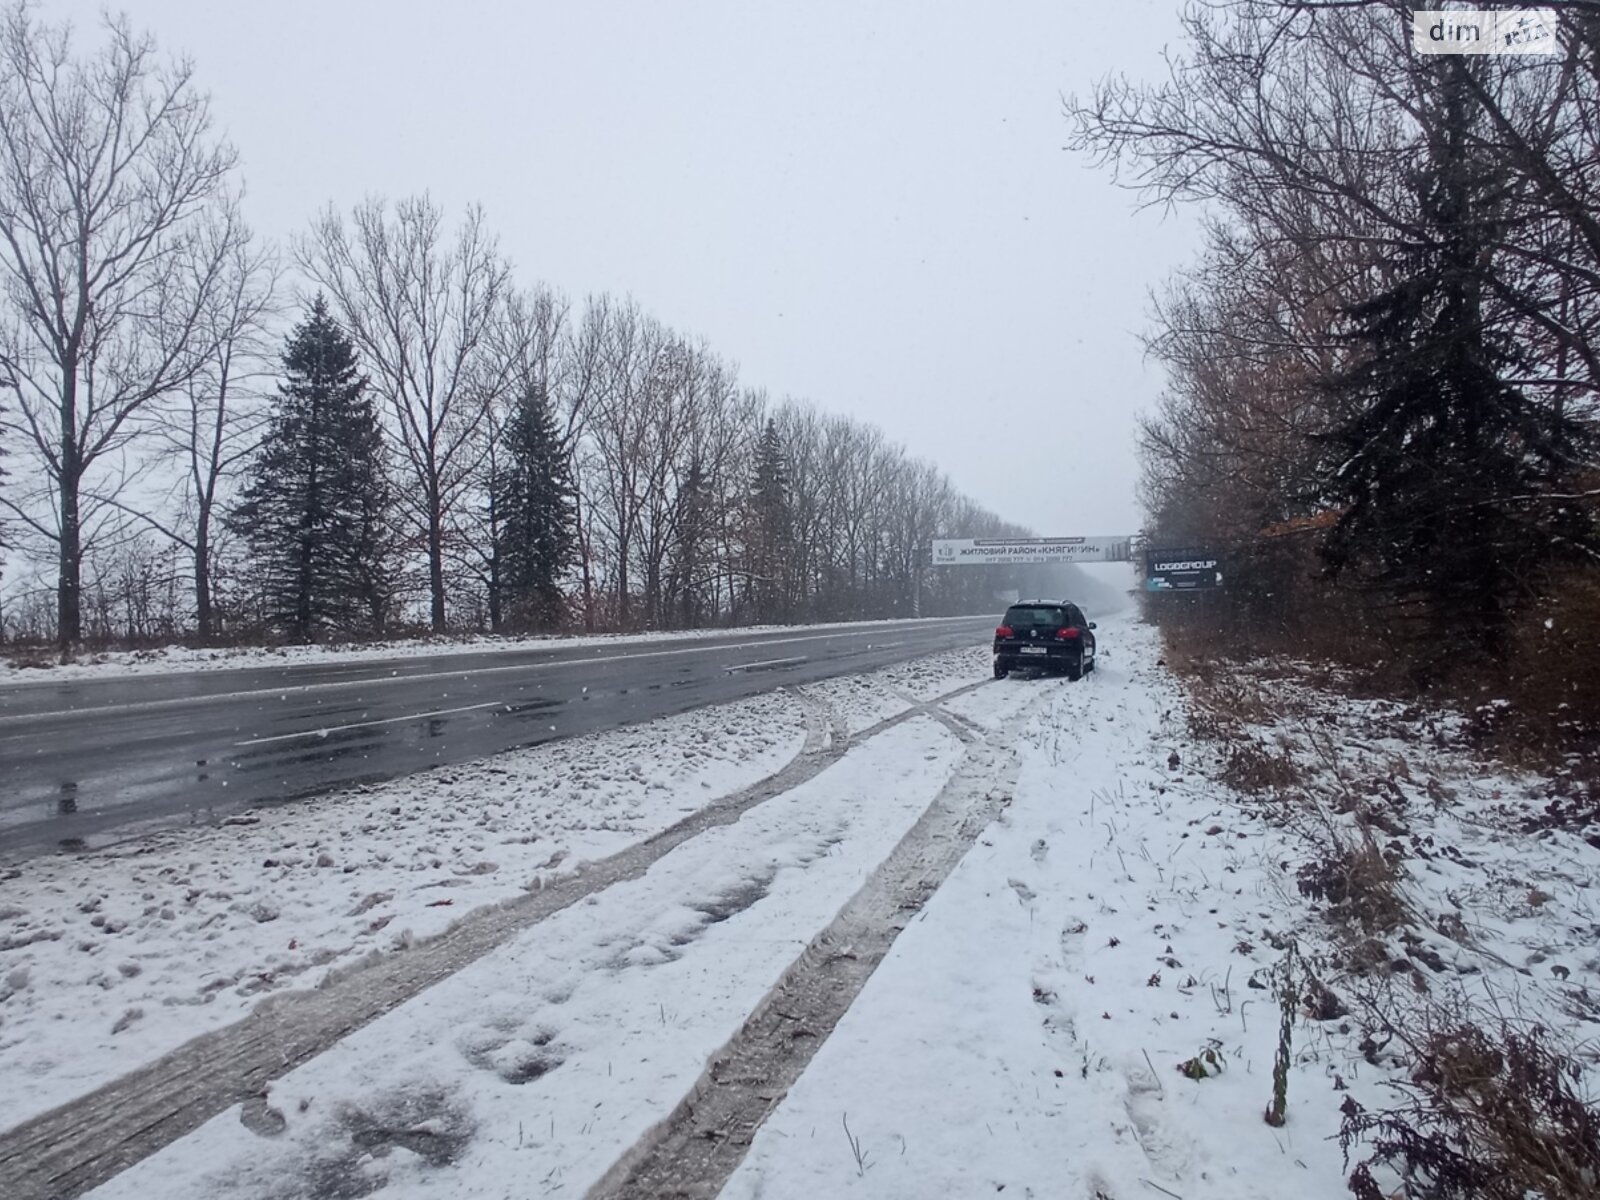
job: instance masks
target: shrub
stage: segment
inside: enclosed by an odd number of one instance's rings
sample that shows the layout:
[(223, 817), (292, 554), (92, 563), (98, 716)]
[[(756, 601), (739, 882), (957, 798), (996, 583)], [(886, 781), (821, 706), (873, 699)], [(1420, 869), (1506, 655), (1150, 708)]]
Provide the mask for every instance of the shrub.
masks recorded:
[(1348, 1164), (1352, 1147), (1363, 1142), (1372, 1150), (1350, 1175), (1348, 1188), (1360, 1200), (1386, 1200), (1373, 1172), (1375, 1165), (1391, 1168), (1405, 1181), (1408, 1195), (1431, 1200), (1590, 1200), (1600, 1192), (1600, 1113), (1575, 1090), (1577, 1071), (1551, 1044), (1543, 1028), (1520, 1032), (1503, 1025), (1493, 1034), (1480, 1025), (1462, 1025), (1431, 1033), (1417, 1048), (1417, 1063), (1409, 1080), (1392, 1085), (1404, 1095), (1404, 1103), (1383, 1112), (1368, 1111), (1348, 1096), (1343, 1104), (1340, 1143)]

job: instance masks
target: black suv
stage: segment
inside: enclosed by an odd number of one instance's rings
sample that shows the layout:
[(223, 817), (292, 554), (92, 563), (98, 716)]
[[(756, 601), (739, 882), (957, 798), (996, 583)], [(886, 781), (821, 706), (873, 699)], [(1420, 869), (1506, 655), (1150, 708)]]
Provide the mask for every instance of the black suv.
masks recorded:
[(1022, 601), (1009, 607), (994, 635), (994, 678), (1003, 678), (1019, 667), (1035, 666), (1047, 671), (1063, 671), (1071, 680), (1078, 680), (1095, 666), (1095, 623), (1087, 620), (1076, 604), (1061, 600)]

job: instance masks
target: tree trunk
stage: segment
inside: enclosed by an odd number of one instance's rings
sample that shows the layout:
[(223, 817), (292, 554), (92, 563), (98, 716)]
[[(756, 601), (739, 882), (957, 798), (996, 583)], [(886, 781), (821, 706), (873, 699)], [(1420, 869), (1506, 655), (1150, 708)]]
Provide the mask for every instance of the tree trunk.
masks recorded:
[(309, 643), (312, 622), (311, 567), (313, 552), (313, 535), (309, 516), (301, 522), (300, 556), (293, 633), (297, 642)]
[(58, 646), (64, 658), (81, 639), (82, 631), (81, 602), (81, 533), (79, 495), (81, 471), (73, 438), (71, 410), (75, 407), (71, 399), (63, 403), (63, 437), (60, 484), (60, 515), (58, 571)]
[[(314, 551), (315, 517), (320, 504), (318, 464), (314, 454), (309, 467), (306, 500), (306, 510), (300, 521), (300, 555), (294, 624), (294, 634), (297, 641), (303, 643), (309, 642), (312, 622), (312, 563)], [(318, 423), (317, 410), (313, 402), (312, 421), (314, 425)]]
[(499, 554), (497, 550), (491, 552), (488, 562), (488, 599), (490, 630), (493, 634), (501, 632), (503, 623)]
[(211, 644), (215, 633), (212, 622), (211, 589), (209, 575), (209, 510), (203, 510), (197, 523), (193, 560), (195, 576), (195, 594), (197, 633), (202, 646)]
[[(595, 624), (591, 544), (582, 515), (581, 491), (575, 486), (573, 491), (574, 517), (573, 525), (577, 535), (582, 566), (582, 583), (585, 633), (594, 634)], [(572, 477), (576, 480), (576, 467)]]
[(653, 554), (650, 561), (646, 565), (645, 596), (645, 619), (646, 627), (653, 630), (661, 626), (660, 611), (660, 572), (658, 563)]
[(624, 533), (618, 540), (618, 565), (617, 600), (617, 628), (623, 632), (629, 629), (630, 614), (629, 599), (629, 558), (631, 549), (630, 540)]
[(443, 516), (438, 496), (434, 494), (429, 496), (429, 518), (428, 541), (430, 595), (431, 607), (431, 625), (433, 633), (444, 633), (446, 629), (446, 597), (443, 564)]

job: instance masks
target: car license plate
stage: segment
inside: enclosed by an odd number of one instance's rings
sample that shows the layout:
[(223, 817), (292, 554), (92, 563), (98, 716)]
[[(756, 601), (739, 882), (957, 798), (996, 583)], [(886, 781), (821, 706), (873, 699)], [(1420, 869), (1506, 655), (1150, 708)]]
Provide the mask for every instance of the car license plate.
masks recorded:
[(1024, 655), (1044, 655), (1048, 653), (1046, 647), (1025, 646), (1020, 649), (1020, 653)]

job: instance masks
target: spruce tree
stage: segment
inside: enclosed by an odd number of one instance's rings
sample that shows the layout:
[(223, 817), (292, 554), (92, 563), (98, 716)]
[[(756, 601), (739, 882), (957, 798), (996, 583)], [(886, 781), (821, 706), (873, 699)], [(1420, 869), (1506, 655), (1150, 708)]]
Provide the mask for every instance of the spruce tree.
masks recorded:
[(264, 439), (250, 463), (241, 499), (229, 516), (230, 526), (245, 537), (270, 626), (298, 641), (311, 641), (328, 632), (380, 632), (392, 598), (391, 551), (389, 520), (391, 495), (385, 472), (382, 434), (350, 341), (331, 316), (320, 294), (306, 319), (290, 335), (282, 361), (285, 373)]
[(697, 628), (700, 623), (700, 576), (704, 568), (705, 546), (711, 534), (714, 500), (709, 479), (700, 458), (697, 454), (691, 459), (680, 489), (681, 514), (674, 545), (674, 575), (680, 601), (679, 621), (683, 628)]
[(1438, 650), (1503, 653), (1511, 611), (1553, 560), (1596, 547), (1595, 530), (1576, 507), (1558, 502), (1573, 469), (1571, 451), (1588, 437), (1577, 425), (1507, 381), (1524, 366), (1514, 345), (1489, 327), (1484, 313), (1503, 182), (1472, 150), (1473, 107), (1464, 58), (1441, 58), (1440, 110), (1416, 178), (1419, 236), (1401, 264), (1399, 281), (1350, 312), (1354, 361), (1330, 385), (1348, 415), (1325, 436), (1324, 500), (1342, 511), (1323, 553), (1332, 572), (1358, 571), (1405, 612), (1423, 617), (1421, 635)]
[(746, 539), (750, 594), (756, 621), (765, 623), (783, 619), (786, 615), (786, 593), (784, 582), (787, 576), (791, 546), (791, 529), (788, 472), (780, 434), (774, 419), (769, 418), (757, 443), (752, 483), (749, 495)]
[(501, 448), (502, 462), (492, 483), (490, 500), (496, 531), (494, 585), (500, 590), (494, 606), (509, 626), (520, 629), (548, 629), (559, 625), (566, 617), (566, 603), (560, 580), (573, 562), (576, 537), (569, 454), (548, 397), (541, 388), (529, 387), (518, 399), (506, 427)]

